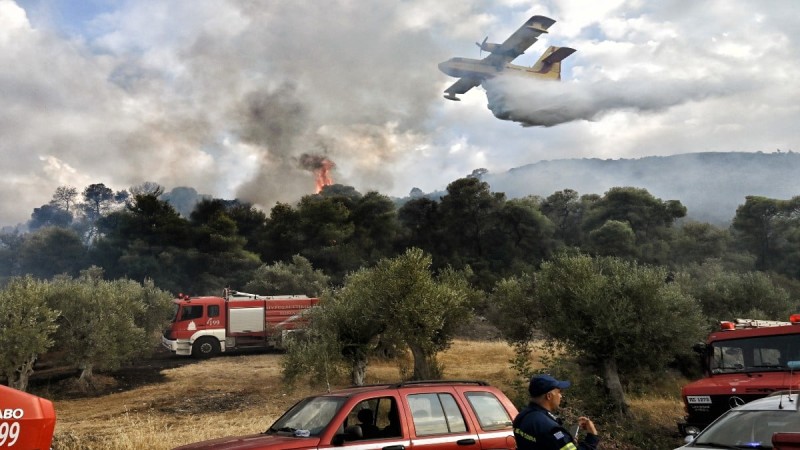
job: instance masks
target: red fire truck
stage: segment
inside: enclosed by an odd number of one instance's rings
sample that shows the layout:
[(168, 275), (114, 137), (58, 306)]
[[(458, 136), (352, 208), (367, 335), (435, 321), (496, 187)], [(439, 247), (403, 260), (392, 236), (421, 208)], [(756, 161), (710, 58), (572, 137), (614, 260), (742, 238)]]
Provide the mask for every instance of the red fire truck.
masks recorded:
[(685, 420), (677, 425), (683, 434), (695, 434), (704, 428), (723, 413), (729, 409), (768, 395), (775, 391), (797, 391), (800, 387), (800, 321), (800, 314), (795, 314), (786, 322), (743, 319), (721, 322), (719, 330), (711, 333), (700, 350), (703, 356), (704, 378), (688, 384), (682, 388), (682, 397), (686, 413)]
[(174, 315), (171, 323), (164, 332), (162, 338), (162, 345), (177, 355), (191, 355), (195, 357), (206, 358), (229, 350), (248, 348), (282, 348), (285, 340), (289, 335), (302, 329), (307, 323), (306, 313), (310, 308), (318, 303), (318, 299), (300, 295), (265, 296), (243, 293), (226, 289), (221, 297), (212, 296), (192, 297), (181, 294), (174, 302)]

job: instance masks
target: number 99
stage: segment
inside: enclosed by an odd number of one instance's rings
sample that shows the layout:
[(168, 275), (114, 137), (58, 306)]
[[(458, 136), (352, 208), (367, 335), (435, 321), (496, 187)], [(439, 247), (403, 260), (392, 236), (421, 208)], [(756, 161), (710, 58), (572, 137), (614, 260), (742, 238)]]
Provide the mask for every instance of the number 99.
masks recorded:
[(0, 446), (6, 446), (10, 447), (14, 445), (17, 441), (19, 436), (20, 428), (20, 424), (16, 422), (11, 423), (3, 422), (0, 425)]

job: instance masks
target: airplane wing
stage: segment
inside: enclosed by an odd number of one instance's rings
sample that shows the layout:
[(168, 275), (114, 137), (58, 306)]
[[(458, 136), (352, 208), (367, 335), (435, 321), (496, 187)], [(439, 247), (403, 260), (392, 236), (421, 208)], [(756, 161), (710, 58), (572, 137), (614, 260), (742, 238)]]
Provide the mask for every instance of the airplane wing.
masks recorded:
[(522, 54), (533, 44), (538, 40), (537, 38), (543, 33), (547, 33), (547, 29), (555, 23), (555, 20), (544, 16), (537, 15), (530, 18), (517, 30), (512, 35), (496, 48), (492, 50), (491, 54), (483, 60), (497, 67), (501, 67), (510, 62)]
[(462, 77), (452, 85), (445, 90), (445, 98), (456, 101), (461, 101), (455, 94), (462, 94), (479, 85), (481, 80), (476, 78)]

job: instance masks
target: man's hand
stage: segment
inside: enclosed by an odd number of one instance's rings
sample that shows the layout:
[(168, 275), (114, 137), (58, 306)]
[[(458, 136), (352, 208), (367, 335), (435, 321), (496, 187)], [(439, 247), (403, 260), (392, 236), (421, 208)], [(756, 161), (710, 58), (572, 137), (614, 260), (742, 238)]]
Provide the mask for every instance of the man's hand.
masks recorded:
[(585, 431), (590, 434), (596, 435), (598, 434), (595, 426), (593, 422), (588, 417), (582, 416), (578, 418), (578, 424), (579, 428)]

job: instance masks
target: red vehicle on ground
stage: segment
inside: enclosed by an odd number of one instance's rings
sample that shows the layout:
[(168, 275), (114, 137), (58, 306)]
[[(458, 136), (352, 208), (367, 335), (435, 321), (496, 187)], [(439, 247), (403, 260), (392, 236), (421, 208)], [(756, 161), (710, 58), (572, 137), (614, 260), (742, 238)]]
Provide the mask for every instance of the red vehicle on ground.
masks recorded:
[(194, 297), (180, 295), (174, 302), (174, 315), (171, 323), (164, 332), (162, 338), (162, 345), (177, 355), (191, 355), (197, 357), (210, 357), (229, 350), (249, 348), (271, 348), (280, 349), (289, 335), (302, 329), (307, 323), (306, 312), (318, 303), (318, 299), (300, 295), (264, 296), (242, 293), (226, 289), (221, 297), (212, 296)]
[(394, 450), (411, 449), (461, 450), (516, 449), (511, 422), (518, 412), (509, 399), (499, 390), (481, 381), (419, 381), (356, 387), (305, 398), (292, 407), (264, 432), (246, 436), (222, 438), (178, 447), (174, 450), (314, 450), (336, 447), (357, 450), (375, 449)]
[(680, 431), (684, 434), (696, 434), (729, 409), (768, 395), (776, 391), (798, 391), (800, 387), (800, 321), (800, 315), (793, 315), (789, 322), (737, 319), (731, 322), (721, 322), (720, 330), (710, 333), (702, 350), (705, 377), (683, 387), (681, 393), (686, 412), (685, 421), (678, 424)]
[(800, 449), (800, 433), (775, 433), (772, 438), (773, 450), (781, 450)]
[(51, 445), (56, 421), (56, 415), (52, 402), (42, 398), (4, 386), (0, 384), (0, 449), (49, 450)]

